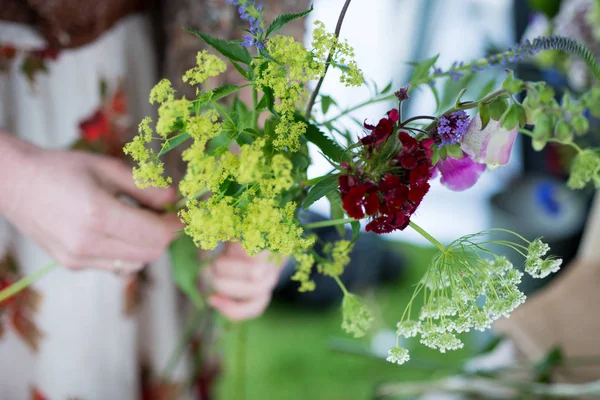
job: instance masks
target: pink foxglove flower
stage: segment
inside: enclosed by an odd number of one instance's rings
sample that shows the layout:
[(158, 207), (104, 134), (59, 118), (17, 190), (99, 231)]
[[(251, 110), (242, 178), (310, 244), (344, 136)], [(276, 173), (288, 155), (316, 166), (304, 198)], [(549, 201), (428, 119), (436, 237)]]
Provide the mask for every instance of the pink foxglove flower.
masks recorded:
[(461, 145), (462, 150), (469, 155), (474, 162), (483, 163), (492, 168), (507, 164), (510, 158), (511, 151), (518, 132), (518, 126), (511, 131), (502, 128), (499, 121), (490, 120), (485, 128), (481, 130), (482, 124), (479, 113), (472, 120), (464, 137), (462, 138)]
[(436, 165), (441, 175), (440, 183), (453, 191), (462, 191), (470, 188), (476, 183), (481, 175), (486, 170), (486, 166), (487, 165), (475, 162), (469, 157), (469, 155), (463, 152), (463, 158), (459, 159), (449, 157), (444, 160), (440, 159)]

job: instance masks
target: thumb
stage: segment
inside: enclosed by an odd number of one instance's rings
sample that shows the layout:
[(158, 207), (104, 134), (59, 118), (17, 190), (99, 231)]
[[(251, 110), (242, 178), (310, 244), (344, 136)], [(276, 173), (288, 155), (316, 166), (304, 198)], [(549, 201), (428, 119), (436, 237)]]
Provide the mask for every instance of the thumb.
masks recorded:
[(113, 188), (119, 193), (129, 195), (140, 203), (148, 207), (158, 210), (163, 210), (166, 206), (175, 202), (177, 197), (175, 188), (146, 188), (142, 189), (137, 186), (134, 181), (131, 167), (122, 161), (115, 158), (107, 157), (98, 157), (96, 162), (93, 165), (93, 170), (102, 181)]

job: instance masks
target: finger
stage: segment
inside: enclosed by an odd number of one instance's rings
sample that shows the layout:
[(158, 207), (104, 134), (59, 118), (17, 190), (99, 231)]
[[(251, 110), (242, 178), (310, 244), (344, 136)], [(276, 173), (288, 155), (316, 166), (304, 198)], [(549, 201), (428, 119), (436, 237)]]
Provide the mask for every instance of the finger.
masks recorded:
[(149, 263), (154, 261), (160, 257), (163, 253), (162, 249), (157, 247), (147, 247), (137, 246), (118, 238), (97, 235), (93, 240), (93, 246), (89, 246), (86, 250), (85, 256), (89, 258), (101, 258), (117, 260), (127, 260), (131, 262), (142, 263)]
[(99, 222), (99, 232), (128, 242), (135, 245), (143, 247), (157, 247), (162, 249), (168, 245), (177, 235), (177, 233), (183, 226), (175, 214), (168, 214), (160, 215), (154, 212), (137, 208), (130, 207), (115, 199), (107, 196), (106, 203), (103, 207), (106, 211), (106, 215), (104, 220)]
[(95, 269), (103, 270), (115, 273), (119, 275), (128, 275), (133, 274), (142, 269), (145, 263), (111, 259), (89, 258), (81, 258), (79, 259), (67, 259), (62, 263), (66, 268), (74, 270)]
[(229, 319), (233, 321), (241, 321), (255, 318), (261, 315), (265, 311), (270, 301), (271, 297), (270, 294), (249, 301), (241, 302), (222, 296), (214, 295), (209, 298), (209, 303)]
[(229, 256), (221, 256), (216, 261), (211, 264), (210, 269), (215, 276), (222, 278), (230, 278), (251, 281), (260, 281), (266, 276), (267, 276), (270, 270), (275, 268), (274, 266), (267, 264), (257, 263), (252, 260), (242, 260)]
[(234, 299), (245, 300), (263, 296), (266, 294), (270, 294), (274, 284), (273, 280), (271, 278), (257, 282), (252, 282), (245, 280), (226, 278), (213, 277), (211, 285), (215, 293), (224, 296)]
[(140, 189), (135, 183), (132, 174), (131, 168), (125, 163), (117, 159), (105, 157), (99, 157), (96, 166), (96, 172), (102, 180), (104, 182), (114, 188), (119, 193), (123, 193), (132, 197), (142, 204), (157, 210), (163, 210), (166, 206), (175, 202), (177, 198), (177, 194), (175, 188), (148, 188)]

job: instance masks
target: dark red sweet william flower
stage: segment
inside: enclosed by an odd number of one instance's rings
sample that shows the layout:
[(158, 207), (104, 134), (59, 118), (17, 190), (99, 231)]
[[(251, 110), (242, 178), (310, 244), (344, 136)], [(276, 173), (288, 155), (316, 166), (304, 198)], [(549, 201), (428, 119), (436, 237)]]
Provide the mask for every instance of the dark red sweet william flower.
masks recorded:
[[(398, 138), (402, 146), (396, 155), (389, 159), (381, 159), (381, 155), (377, 153), (378, 147), (382, 144), (394, 133), (399, 117), (398, 110), (391, 110), (385, 118), (381, 119), (377, 126), (364, 124), (365, 128), (371, 130), (371, 134), (361, 140), (366, 156), (362, 160), (363, 164), (358, 168), (351, 168), (347, 163), (343, 163), (343, 174), (338, 179), (343, 208), (351, 218), (358, 219), (374, 217), (367, 225), (366, 230), (380, 234), (404, 229), (409, 225), (411, 216), (416, 210), (431, 187), (428, 182), (432, 178), (431, 164), (433, 139), (418, 140), (407, 132), (398, 132)], [(387, 173), (381, 175), (382, 162), (388, 165)]]
[(357, 219), (361, 219), (365, 217), (365, 215), (375, 215), (379, 209), (379, 198), (377, 192), (377, 187), (371, 183), (365, 183), (351, 188), (347, 194), (342, 199), (343, 207), (351, 218)]
[(371, 131), (371, 134), (359, 140), (364, 146), (377, 147), (386, 141), (390, 135), (394, 134), (395, 126), (399, 119), (399, 114), (398, 110), (394, 109), (388, 112), (388, 118), (382, 118), (376, 126), (371, 125), (364, 122), (363, 124), (365, 128)]

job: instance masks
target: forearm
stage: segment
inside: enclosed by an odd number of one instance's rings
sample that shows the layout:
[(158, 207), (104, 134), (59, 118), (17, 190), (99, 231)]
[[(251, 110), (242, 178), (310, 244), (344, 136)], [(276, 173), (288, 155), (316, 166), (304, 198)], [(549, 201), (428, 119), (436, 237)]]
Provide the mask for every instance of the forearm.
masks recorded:
[(37, 147), (0, 130), (0, 216), (8, 215), (13, 207), (19, 202), (18, 198), (21, 186), (28, 184), (24, 180), (23, 175), (31, 168), (28, 160)]

